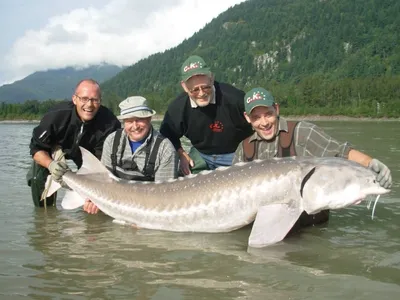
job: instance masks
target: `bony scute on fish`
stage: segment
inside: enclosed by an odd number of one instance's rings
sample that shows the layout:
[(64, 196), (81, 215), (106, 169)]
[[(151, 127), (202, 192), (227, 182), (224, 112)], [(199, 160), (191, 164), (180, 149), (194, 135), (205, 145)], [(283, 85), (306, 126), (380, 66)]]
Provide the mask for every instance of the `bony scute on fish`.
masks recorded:
[(248, 244), (253, 247), (261, 247), (281, 241), (290, 230), (303, 211), (311, 214), (326, 209), (339, 209), (353, 204), (369, 195), (385, 194), (390, 191), (379, 186), (372, 171), (354, 162), (339, 158), (286, 158), (237, 164), (233, 166), (205, 172), (159, 183), (134, 183), (117, 179), (88, 151), (82, 148), (83, 167), (77, 173), (67, 172), (62, 179), (73, 190), (66, 193), (61, 205), (66, 209), (72, 209), (83, 206), (85, 199), (90, 199), (106, 214), (117, 220), (136, 225), (141, 228), (182, 232), (228, 232), (242, 227), (254, 221)]

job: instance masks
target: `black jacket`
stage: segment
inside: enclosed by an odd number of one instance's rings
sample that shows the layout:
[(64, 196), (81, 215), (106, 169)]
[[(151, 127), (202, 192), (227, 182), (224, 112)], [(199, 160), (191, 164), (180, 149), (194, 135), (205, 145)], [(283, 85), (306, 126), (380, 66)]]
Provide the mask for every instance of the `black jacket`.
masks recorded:
[(37, 152), (41, 150), (46, 151), (50, 154), (53, 147), (59, 145), (66, 154), (66, 159), (72, 159), (79, 168), (82, 164), (82, 158), (79, 146), (83, 147), (94, 154), (100, 160), (105, 138), (111, 133), (121, 127), (121, 123), (108, 108), (101, 106), (93, 119), (87, 122), (82, 122), (77, 114), (75, 106), (72, 101), (59, 103), (46, 113), (38, 126), (34, 128), (30, 144), (30, 153), (32, 156)]
[(178, 150), (181, 146), (180, 138), (185, 135), (197, 150), (205, 154), (223, 154), (235, 152), (240, 142), (253, 133), (251, 126), (244, 117), (244, 92), (228, 84), (215, 82), (215, 90), (216, 104), (210, 104), (204, 107), (191, 108), (190, 101), (188, 93), (183, 93), (174, 100), (169, 106), (162, 123), (160, 129), (161, 134), (169, 139)]

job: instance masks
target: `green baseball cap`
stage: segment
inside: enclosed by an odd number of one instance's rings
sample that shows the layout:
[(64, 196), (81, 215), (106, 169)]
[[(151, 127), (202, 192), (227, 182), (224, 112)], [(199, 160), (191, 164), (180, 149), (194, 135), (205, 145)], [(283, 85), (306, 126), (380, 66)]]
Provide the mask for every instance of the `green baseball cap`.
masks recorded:
[(255, 107), (262, 106), (268, 107), (274, 105), (275, 103), (274, 99), (270, 92), (269, 92), (263, 88), (259, 87), (258, 88), (254, 88), (249, 91), (245, 94), (244, 101), (245, 110), (247, 114), (250, 114), (251, 112)]
[(182, 81), (186, 81), (193, 76), (198, 75), (205, 75), (210, 76), (211, 72), (204, 60), (199, 56), (193, 55), (195, 56), (191, 56), (182, 64), (181, 69), (181, 79)]

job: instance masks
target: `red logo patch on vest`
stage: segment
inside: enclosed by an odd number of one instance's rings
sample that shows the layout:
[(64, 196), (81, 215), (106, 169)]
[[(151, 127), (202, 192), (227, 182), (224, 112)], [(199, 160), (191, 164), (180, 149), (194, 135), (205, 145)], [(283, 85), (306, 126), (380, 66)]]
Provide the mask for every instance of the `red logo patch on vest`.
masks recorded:
[(213, 132), (222, 132), (224, 128), (224, 124), (223, 126), (222, 122), (218, 121), (214, 121), (214, 123), (210, 124), (209, 127)]

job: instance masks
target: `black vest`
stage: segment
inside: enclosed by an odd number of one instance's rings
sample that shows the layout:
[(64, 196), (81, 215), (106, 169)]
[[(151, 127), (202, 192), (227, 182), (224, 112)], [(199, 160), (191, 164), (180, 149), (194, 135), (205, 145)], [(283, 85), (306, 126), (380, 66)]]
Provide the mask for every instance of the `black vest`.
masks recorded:
[[(154, 173), (155, 166), (155, 162), (160, 145), (164, 137), (160, 135), (158, 135), (155, 142), (153, 149), (150, 154), (151, 147), (151, 143), (147, 144), (145, 149), (146, 155), (144, 167), (142, 171), (139, 170), (137, 166), (136, 167), (138, 172), (142, 173), (143, 175), (134, 176), (130, 176), (128, 180), (143, 181), (154, 181), (155, 177), (155, 171)], [(117, 165), (123, 165), (121, 161), (123, 156), (123, 152), (125, 148), (126, 144), (126, 139), (123, 140), (121, 155), (119, 164), (117, 158), (117, 151), (120, 141), (123, 129), (118, 129), (115, 134), (111, 156), (112, 170), (113, 174), (117, 177), (116, 169)]]

